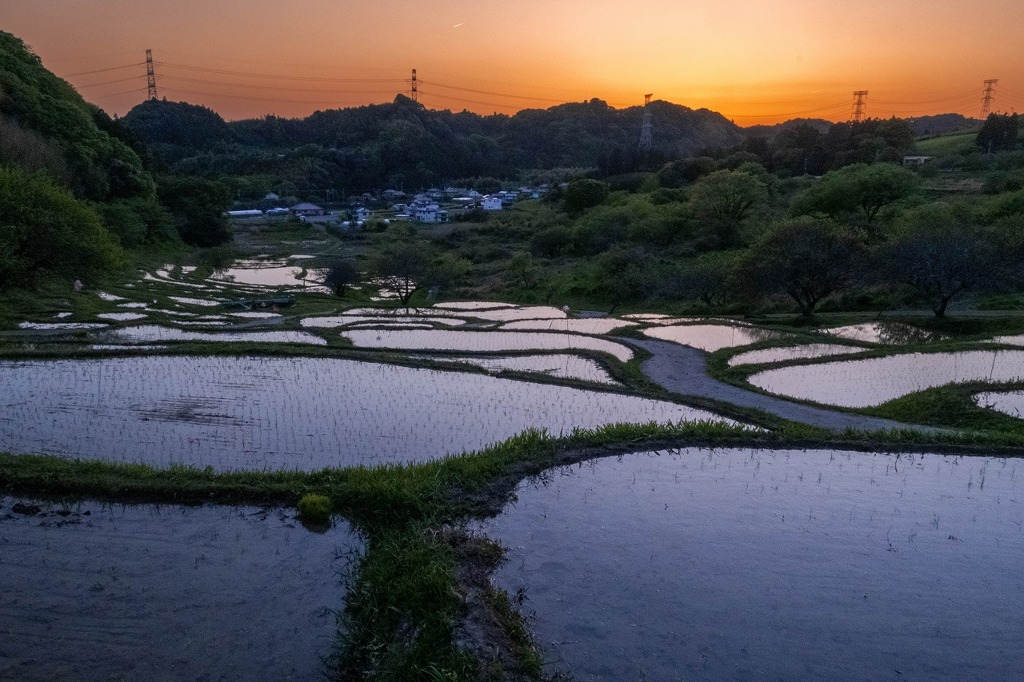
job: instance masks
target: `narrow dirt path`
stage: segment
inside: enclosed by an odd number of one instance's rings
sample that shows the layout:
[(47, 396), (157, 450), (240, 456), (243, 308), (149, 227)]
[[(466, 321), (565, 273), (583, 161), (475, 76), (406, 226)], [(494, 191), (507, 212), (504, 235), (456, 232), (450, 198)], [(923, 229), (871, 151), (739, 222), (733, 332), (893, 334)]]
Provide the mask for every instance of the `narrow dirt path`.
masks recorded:
[(789, 420), (829, 429), (840, 430), (847, 428), (872, 430), (877, 429), (911, 429), (935, 432), (933, 428), (829, 410), (795, 403), (782, 399), (757, 393), (724, 383), (709, 376), (706, 369), (706, 354), (702, 351), (671, 342), (656, 340), (622, 339), (633, 345), (646, 350), (653, 355), (640, 366), (647, 377), (670, 392), (686, 396), (697, 396), (716, 399), (744, 407), (755, 408)]

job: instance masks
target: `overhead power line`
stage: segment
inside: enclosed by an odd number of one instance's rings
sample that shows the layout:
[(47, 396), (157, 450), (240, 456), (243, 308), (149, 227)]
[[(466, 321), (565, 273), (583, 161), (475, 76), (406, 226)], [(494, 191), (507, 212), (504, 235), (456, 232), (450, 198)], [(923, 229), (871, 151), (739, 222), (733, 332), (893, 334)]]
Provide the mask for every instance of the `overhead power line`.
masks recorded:
[(790, 116), (801, 116), (809, 114), (845, 111), (849, 109), (849, 103), (843, 102), (810, 109), (799, 111), (757, 114), (728, 115), (727, 118), (774, 118)]
[(439, 83), (435, 81), (427, 81), (420, 79), (418, 84), (464, 92), (515, 99), (555, 103), (566, 103), (565, 99), (546, 98), (518, 95), (473, 89), (459, 86), (455, 86)]
[[(578, 96), (535, 96), (459, 85), (457, 79), (427, 80), (404, 77), (339, 77), (295, 75), (208, 67), (169, 61), (151, 61), (126, 64), (67, 74), (64, 79), (150, 66), (139, 75), (80, 85), (79, 88), (94, 88), (147, 78), (152, 98), (157, 82), (166, 91), (187, 95), (212, 98), (217, 97), (276, 103), (349, 106), (367, 103), (358, 95), (384, 95), (405, 92), (422, 95), (435, 102), (452, 103), (490, 107), (505, 111), (517, 111), (524, 105), (559, 104), (582, 101)], [(921, 93), (925, 98), (902, 100), (873, 99), (872, 116), (909, 116), (929, 113), (935, 108), (926, 106), (944, 104), (961, 111), (977, 100), (976, 93), (959, 92), (955, 93)], [(834, 119), (851, 106), (847, 103), (832, 103), (800, 110), (754, 114), (726, 114), (731, 119), (778, 119), (817, 115)], [(200, 91), (183, 87), (173, 88), (174, 84), (192, 84), (215, 88), (240, 88), (271, 93), (307, 93), (314, 97), (299, 99)], [(347, 85), (352, 84), (393, 85), (402, 87), (365, 89), (301, 87), (302, 83)], [(573, 90), (558, 86), (522, 85), (489, 81), (494, 84), (531, 91), (544, 90), (568, 94)], [(1000, 98), (1004, 105), (1019, 106), (1024, 94), (1000, 86)], [(866, 114), (866, 91), (857, 91), (855, 97), (853, 120), (862, 120)], [(795, 104), (805, 100), (763, 102), (769, 106)], [(626, 108), (635, 104), (608, 102), (611, 107)], [(131, 90), (120, 93), (100, 95), (104, 98), (136, 92)], [(218, 75), (228, 78), (204, 78), (203, 75)], [(722, 103), (719, 107), (727, 110), (730, 105)], [(270, 81), (259, 84), (253, 80)]]
[(90, 88), (131, 81), (136, 81), (144, 79), (144, 75), (140, 74), (134, 76), (95, 83), (85, 84), (78, 87), (85, 88)]
[(873, 104), (904, 105), (934, 104), (939, 103), (959, 103), (968, 100), (974, 101), (976, 98), (976, 94), (972, 92), (970, 93), (964, 93), (960, 95), (929, 100), (907, 101), (899, 101), (874, 98), (872, 100)]
[(214, 73), (222, 75), (232, 75), (242, 77), (317, 82), (360, 82), (383, 83), (405, 83), (409, 79), (401, 78), (346, 78), (301, 76), (237, 71), (207, 67), (201, 67), (158, 61), (157, 66), (207, 73)]
[(145, 61), (144, 62), (136, 63), (86, 71), (63, 75), (60, 77), (65, 79), (75, 77), (124, 69), (129, 68), (137, 68), (145, 65)]
[(114, 93), (108, 93), (94, 96), (91, 98), (100, 100), (115, 97), (138, 93), (147, 92), (147, 87), (142, 87)]
[(268, 85), (261, 85), (238, 83), (234, 83), (170, 75), (163, 75), (159, 79), (163, 83), (177, 82), (226, 87), (275, 91), (320, 93), (328, 95), (337, 94), (360, 94), (381, 92), (381, 90), (328, 90), (317, 88)]
[(512, 104), (491, 102), (454, 97), (438, 93), (434, 93), (427, 91), (420, 90), (419, 93), (421, 99), (425, 96), (429, 98), (431, 97), (445, 101), (456, 102), (464, 104), (474, 104), (482, 106), (493, 107), (497, 109), (507, 109), (518, 110), (517, 106)]
[[(284, 99), (273, 97), (265, 97), (203, 92), (164, 87), (163, 91), (171, 93), (198, 97), (223, 98), (289, 104), (330, 105), (358, 106), (370, 103), (361, 100), (351, 101), (341, 101), (337, 98), (327, 98), (319, 100), (302, 100)], [(378, 91), (382, 95), (392, 95), (393, 91)]]

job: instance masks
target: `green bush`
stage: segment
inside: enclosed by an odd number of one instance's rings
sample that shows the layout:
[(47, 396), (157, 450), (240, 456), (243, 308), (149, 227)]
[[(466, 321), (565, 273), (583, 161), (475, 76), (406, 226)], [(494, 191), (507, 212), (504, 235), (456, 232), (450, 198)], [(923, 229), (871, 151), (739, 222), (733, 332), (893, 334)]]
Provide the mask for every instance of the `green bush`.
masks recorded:
[(311, 493), (303, 496), (298, 503), (298, 513), (301, 520), (308, 523), (319, 524), (324, 524), (329, 523), (332, 507), (330, 498), (325, 495)]

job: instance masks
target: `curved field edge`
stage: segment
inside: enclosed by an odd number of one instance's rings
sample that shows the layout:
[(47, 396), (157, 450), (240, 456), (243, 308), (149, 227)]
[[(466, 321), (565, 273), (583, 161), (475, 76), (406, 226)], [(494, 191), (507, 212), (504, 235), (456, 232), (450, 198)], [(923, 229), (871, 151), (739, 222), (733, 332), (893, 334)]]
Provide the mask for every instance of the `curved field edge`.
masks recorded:
[(880, 451), (909, 450), (1010, 457), (1024, 456), (1024, 446), (993, 433), (927, 434), (911, 431), (833, 433), (786, 423), (773, 432), (712, 421), (671, 425), (615, 425), (556, 438), (532, 429), (487, 449), (426, 463), (299, 472), (225, 472), (178, 466), (159, 469), (144, 465), (84, 461), (50, 456), (0, 454), (0, 492), (45, 497), (86, 497), (131, 502), (295, 505), (304, 494), (315, 493), (329, 496), (334, 512), (350, 521), (366, 540), (366, 548), (346, 579), (349, 590), (345, 608), (339, 617), (337, 647), (326, 663), (335, 679), (400, 680), (544, 680), (543, 659), (517, 609), (514, 597), (492, 587), (488, 577), (503, 559), (504, 550), (490, 540), (466, 532), (466, 522), (499, 514), (522, 480), (556, 466), (632, 452), (687, 447), (823, 447)]
[(861, 410), (866, 414), (911, 423), (979, 431), (995, 434), (1003, 434), (1006, 438), (1018, 437), (1024, 444), (1024, 420), (978, 404), (973, 396), (986, 392), (1008, 392), (1024, 390), (1024, 382), (994, 382), (972, 381), (944, 385), (905, 395), (873, 408)]

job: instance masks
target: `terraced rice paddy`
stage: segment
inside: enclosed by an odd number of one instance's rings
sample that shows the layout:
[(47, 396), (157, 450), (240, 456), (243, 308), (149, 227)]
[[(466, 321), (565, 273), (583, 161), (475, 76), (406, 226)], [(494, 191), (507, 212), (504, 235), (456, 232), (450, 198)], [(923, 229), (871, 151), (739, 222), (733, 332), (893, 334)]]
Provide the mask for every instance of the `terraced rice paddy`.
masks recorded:
[(0, 379), (5, 386), (0, 423), (0, 449), (20, 453), (46, 453), (100, 460), (141, 462), (162, 466), (178, 463), (224, 470), (313, 469), (429, 460), (490, 445), (530, 428), (545, 428), (555, 435), (616, 422), (670, 422), (721, 419), (710, 413), (662, 401), (491, 377), (334, 359), (154, 356), (96, 360), (0, 363)]
[(673, 342), (711, 352), (725, 348), (746, 345), (762, 341), (785, 339), (787, 335), (777, 332), (747, 326), (716, 324), (693, 324), (645, 329), (643, 333), (648, 337)]
[(513, 356), (443, 357), (444, 361), (468, 364), (486, 369), (493, 373), (508, 371), (512, 372), (535, 373), (560, 378), (573, 379), (606, 384), (617, 384), (600, 364), (592, 359), (566, 354), (543, 354), (541, 355)]
[[(211, 333), (195, 332), (155, 325), (141, 325), (116, 329), (105, 332), (102, 336), (104, 341), (116, 343), (158, 343), (174, 341), (250, 342), (273, 343), (293, 343), (317, 345), (326, 345), (327, 341), (322, 338), (306, 332), (294, 331), (223, 332)], [(203, 325), (216, 324), (206, 321)]]
[(852, 340), (884, 345), (903, 345), (935, 342), (945, 338), (940, 334), (902, 323), (888, 322), (872, 322), (820, 330), (827, 334)]
[(1010, 392), (991, 392), (979, 393), (974, 397), (978, 405), (1004, 413), (1017, 418), (1024, 418), (1024, 391), (1014, 391)]
[(515, 351), (587, 350), (606, 353), (624, 362), (628, 361), (633, 355), (632, 351), (624, 345), (604, 339), (572, 334), (482, 331), (380, 329), (355, 329), (343, 331), (341, 335), (350, 340), (356, 347), (404, 350), (423, 350), (497, 353)]
[(429, 327), (433, 325), (452, 327), (466, 325), (466, 320), (450, 317), (438, 317), (411, 315), (381, 315), (377, 316), (369, 315), (346, 315), (313, 317), (303, 318), (300, 322), (300, 326), (307, 328), (337, 328), (355, 325), (405, 326), (414, 325)]
[(921, 353), (901, 354), (878, 358), (842, 361), (787, 367), (760, 372), (748, 378), (750, 383), (768, 392), (829, 405), (857, 408), (877, 405), (913, 392), (958, 382), (973, 381), (1004, 382), (1024, 379), (1024, 351), (965, 351), (950, 353)]
[(748, 364), (763, 364), (795, 360), (811, 359), (823, 357), (851, 354), (865, 351), (865, 348), (834, 344), (808, 344), (796, 346), (789, 346), (748, 351), (735, 355), (728, 360), (728, 366), (736, 366)]
[(286, 259), (276, 260), (257, 259), (259, 260), (237, 261), (231, 267), (217, 271), (211, 276), (210, 281), (221, 283), (231, 283), (265, 287), (301, 287), (311, 284), (318, 287), (323, 278), (324, 270), (307, 270), (299, 265), (290, 265)]
[(912, 454), (880, 454), (817, 450), (684, 450), (603, 459), (555, 470), (519, 486), (512, 505), (482, 529), (512, 550), (497, 579), (508, 592), (523, 594), (536, 636), (554, 666), (577, 680), (872, 679), (1020, 679), (1024, 674), (1024, 651), (1017, 640), (1024, 629), (1024, 580), (1018, 566), (1024, 543), (1020, 500), (1024, 491), (1019, 460)]
[(333, 612), (343, 607), (345, 594), (338, 575), (362, 543), (343, 521), (326, 534), (310, 533), (295, 521), (290, 511), (242, 507), (198, 507), (107, 505), (91, 502), (63, 504), (0, 497), (0, 564), (3, 570), (0, 604), (0, 679), (24, 682), (63, 680), (311, 680), (320, 677), (321, 658), (331, 654), (335, 631)]
[(500, 328), (504, 330), (521, 330), (546, 331), (593, 335), (601, 335), (608, 334), (615, 329), (632, 327), (636, 326), (636, 322), (611, 318), (587, 318), (583, 319), (522, 320), (505, 323)]

